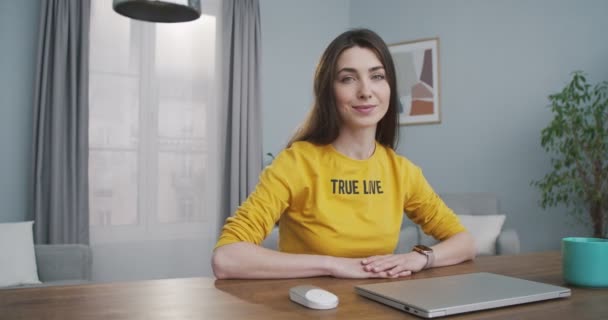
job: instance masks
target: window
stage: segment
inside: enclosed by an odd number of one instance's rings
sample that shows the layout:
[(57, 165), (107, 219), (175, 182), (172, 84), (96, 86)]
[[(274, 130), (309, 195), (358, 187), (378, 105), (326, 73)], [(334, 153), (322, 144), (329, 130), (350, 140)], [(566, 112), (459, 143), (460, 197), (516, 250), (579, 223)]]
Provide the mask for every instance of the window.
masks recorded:
[(185, 236), (211, 229), (208, 222), (213, 219), (205, 209), (211, 199), (205, 197), (209, 169), (209, 110), (216, 100), (216, 23), (217, 1), (205, 1), (202, 18), (188, 23), (149, 23), (126, 18), (112, 11), (112, 1), (92, 1), (90, 35), (90, 146), (89, 161), (91, 241), (96, 243), (138, 239), (160, 239)]

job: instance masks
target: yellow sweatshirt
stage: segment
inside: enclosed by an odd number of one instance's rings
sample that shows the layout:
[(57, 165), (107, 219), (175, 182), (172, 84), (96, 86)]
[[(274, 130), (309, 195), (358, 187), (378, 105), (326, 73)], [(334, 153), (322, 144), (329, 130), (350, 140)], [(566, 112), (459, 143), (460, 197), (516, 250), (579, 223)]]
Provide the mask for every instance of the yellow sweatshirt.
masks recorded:
[(283, 252), (327, 255), (343, 257), (364, 257), (391, 253), (396, 249), (404, 211), (413, 222), (420, 225), (424, 232), (441, 240), (465, 230), (458, 218), (435, 193), (422, 174), (421, 169), (402, 156), (398, 155), (391, 149), (377, 143), (374, 154), (368, 160), (355, 160), (339, 153), (330, 145), (315, 145), (308, 142), (296, 142), (289, 148), (283, 150), (261, 174), (258, 185), (248, 198), (237, 210), (234, 216), (227, 219), (215, 248), (240, 241), (260, 244), (279, 221), (279, 250)]

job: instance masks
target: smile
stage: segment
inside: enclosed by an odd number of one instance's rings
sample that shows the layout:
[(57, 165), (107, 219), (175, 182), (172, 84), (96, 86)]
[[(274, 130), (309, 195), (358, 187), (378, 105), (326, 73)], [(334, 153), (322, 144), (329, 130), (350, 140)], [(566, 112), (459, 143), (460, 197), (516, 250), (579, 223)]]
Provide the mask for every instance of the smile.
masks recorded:
[(364, 114), (368, 114), (372, 112), (375, 108), (377, 106), (373, 105), (360, 105), (352, 107), (358, 112)]

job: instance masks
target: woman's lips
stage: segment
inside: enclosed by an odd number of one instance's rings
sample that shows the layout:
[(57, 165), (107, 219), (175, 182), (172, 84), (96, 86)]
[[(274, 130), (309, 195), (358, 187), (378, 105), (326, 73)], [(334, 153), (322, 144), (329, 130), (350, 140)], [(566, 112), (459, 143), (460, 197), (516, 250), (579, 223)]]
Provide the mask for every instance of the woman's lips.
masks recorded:
[(373, 105), (359, 105), (357, 106), (353, 106), (353, 107), (358, 113), (365, 114), (369, 114), (374, 110), (375, 106)]

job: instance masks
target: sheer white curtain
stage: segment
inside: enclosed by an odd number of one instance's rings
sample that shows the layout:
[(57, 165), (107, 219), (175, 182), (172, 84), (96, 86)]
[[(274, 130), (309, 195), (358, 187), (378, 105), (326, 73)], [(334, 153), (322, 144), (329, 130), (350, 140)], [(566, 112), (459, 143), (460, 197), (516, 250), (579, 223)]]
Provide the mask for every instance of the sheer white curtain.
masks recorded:
[(206, 275), (210, 274), (209, 258), (216, 237), (217, 213), (217, 164), (214, 160), (217, 117), (218, 89), (218, 49), (220, 0), (203, 0), (203, 14), (200, 19), (191, 22), (170, 24), (141, 22), (123, 17), (112, 10), (112, 0), (92, 1), (90, 36), (90, 151), (89, 155), (90, 203), (90, 231), (94, 257), (93, 278), (98, 281), (147, 279)]

